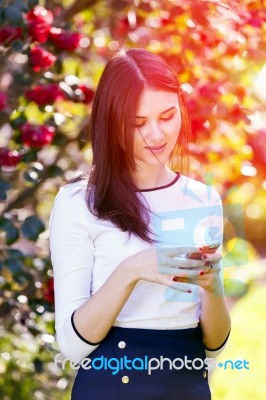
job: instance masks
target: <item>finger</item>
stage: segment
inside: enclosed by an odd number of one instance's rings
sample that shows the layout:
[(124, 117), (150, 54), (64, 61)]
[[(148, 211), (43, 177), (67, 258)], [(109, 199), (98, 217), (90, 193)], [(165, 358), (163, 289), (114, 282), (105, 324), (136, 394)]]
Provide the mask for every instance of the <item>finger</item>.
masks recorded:
[(187, 278), (195, 278), (207, 272), (206, 266), (205, 268), (201, 270), (185, 269), (186, 268), (181, 269), (174, 267), (168, 267), (164, 266), (159, 272), (162, 274), (169, 274), (180, 277)]
[(187, 293), (191, 293), (192, 292), (191, 287), (182, 283), (183, 284), (179, 283), (181, 284), (173, 282), (172, 282), (170, 286), (172, 289)]
[(175, 267), (184, 268), (202, 268), (205, 266), (206, 262), (205, 260), (189, 259), (179, 257), (181, 258), (170, 258), (166, 259), (165, 265), (170, 265)]
[(202, 268), (206, 266), (207, 265), (205, 260), (197, 259), (190, 259), (182, 257), (175, 258), (162, 256), (159, 260), (158, 258), (158, 264), (159, 270), (163, 269), (164, 267), (168, 267), (168, 266), (172, 267), (185, 268)]
[(207, 253), (203, 255), (202, 254), (202, 259), (204, 259), (206, 261), (212, 261), (214, 263), (220, 261), (222, 258), (222, 254), (220, 253)]
[(181, 283), (177, 283), (177, 282), (173, 280), (174, 276), (165, 276), (161, 277), (160, 281), (157, 282), (160, 283), (178, 291), (179, 291), (187, 293), (191, 293), (192, 291), (190, 286), (186, 284)]
[(167, 247), (163, 247), (157, 248), (157, 251), (160, 252), (165, 255), (171, 257), (177, 257), (183, 254), (194, 252), (201, 252), (201, 250), (200, 246), (192, 245), (184, 245), (186, 246)]

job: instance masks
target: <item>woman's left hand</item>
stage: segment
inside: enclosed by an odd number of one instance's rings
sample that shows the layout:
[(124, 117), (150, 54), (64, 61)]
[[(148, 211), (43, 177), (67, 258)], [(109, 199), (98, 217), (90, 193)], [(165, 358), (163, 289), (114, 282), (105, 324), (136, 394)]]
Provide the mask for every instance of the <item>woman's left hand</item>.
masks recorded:
[(206, 254), (205, 265), (208, 266), (208, 270), (205, 271), (204, 274), (200, 275), (195, 278), (185, 278), (177, 277), (172, 280), (177, 282), (194, 284), (199, 286), (208, 291), (214, 292), (221, 288), (222, 284), (219, 274), (221, 268), (219, 262), (222, 258), (222, 253), (213, 253), (211, 254)]

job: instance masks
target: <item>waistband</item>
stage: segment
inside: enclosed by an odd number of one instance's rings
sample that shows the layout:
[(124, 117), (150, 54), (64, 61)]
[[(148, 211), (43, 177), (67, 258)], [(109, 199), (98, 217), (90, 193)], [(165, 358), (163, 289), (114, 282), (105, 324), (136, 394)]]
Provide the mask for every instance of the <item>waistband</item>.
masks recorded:
[(181, 337), (179, 338), (186, 337), (192, 337), (201, 335), (201, 329), (199, 325), (197, 327), (182, 329), (157, 329), (135, 328), (129, 328), (119, 327), (113, 326), (110, 330), (107, 336), (110, 334), (120, 335), (120, 334), (124, 337), (128, 336), (133, 337), (131, 336), (144, 337), (151, 336), (160, 338), (165, 337), (172, 338)]

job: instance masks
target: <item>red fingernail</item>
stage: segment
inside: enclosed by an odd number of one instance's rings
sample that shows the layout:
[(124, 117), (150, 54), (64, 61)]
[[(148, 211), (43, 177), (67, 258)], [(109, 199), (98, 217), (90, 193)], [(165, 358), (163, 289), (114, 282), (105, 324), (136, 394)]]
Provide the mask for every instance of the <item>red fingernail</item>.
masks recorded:
[(204, 275), (204, 271), (200, 271), (199, 275)]
[(188, 293), (192, 293), (192, 290), (187, 290)]
[(198, 249), (201, 253), (203, 251), (203, 247), (199, 247)]
[(179, 278), (175, 276), (174, 275), (171, 279), (175, 282), (178, 282), (179, 280)]
[(204, 266), (209, 266), (210, 265), (210, 261), (206, 261), (208, 262), (205, 262)]
[(202, 255), (202, 259), (205, 260), (208, 258), (207, 255)]

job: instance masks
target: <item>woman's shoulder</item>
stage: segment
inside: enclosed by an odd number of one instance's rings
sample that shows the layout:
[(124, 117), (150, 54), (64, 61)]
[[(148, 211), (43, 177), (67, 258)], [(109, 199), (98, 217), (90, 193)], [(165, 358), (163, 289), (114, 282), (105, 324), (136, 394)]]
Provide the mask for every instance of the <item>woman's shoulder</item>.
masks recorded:
[(57, 195), (62, 197), (75, 196), (84, 197), (86, 194), (87, 186), (87, 182), (85, 179), (81, 179), (76, 181), (66, 183), (65, 185), (61, 186)]
[(55, 197), (54, 206), (55, 208), (59, 208), (62, 210), (70, 212), (72, 215), (80, 214), (84, 212), (88, 213), (89, 211), (87, 201), (87, 180), (78, 180), (80, 181), (70, 182), (66, 184), (61, 187)]
[(56, 225), (60, 226), (71, 227), (79, 230), (93, 232), (93, 231), (97, 225), (97, 218), (91, 211), (88, 206), (87, 195), (87, 181), (77, 181), (68, 183), (61, 187), (56, 196), (52, 207), (50, 221), (50, 226), (53, 227)]

